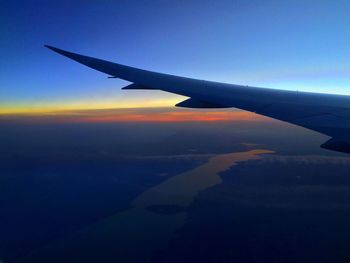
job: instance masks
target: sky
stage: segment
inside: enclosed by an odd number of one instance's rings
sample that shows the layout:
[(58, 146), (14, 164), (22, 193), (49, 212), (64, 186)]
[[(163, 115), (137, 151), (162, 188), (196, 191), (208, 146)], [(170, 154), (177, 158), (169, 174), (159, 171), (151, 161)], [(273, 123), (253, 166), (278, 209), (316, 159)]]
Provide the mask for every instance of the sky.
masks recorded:
[(0, 113), (24, 113), (63, 110), (157, 107), (171, 106), (185, 98), (158, 91), (123, 91), (119, 89), (129, 83), (115, 79), (108, 79), (106, 75), (78, 64), (54, 53), (42, 46), (47, 44), (75, 52), (145, 69), (201, 79), (263, 87), (343, 94), (350, 94), (350, 2), (346, 0), (333, 0), (237, 1), (232, 0), (216, 1), (116, 1), (0, 1)]

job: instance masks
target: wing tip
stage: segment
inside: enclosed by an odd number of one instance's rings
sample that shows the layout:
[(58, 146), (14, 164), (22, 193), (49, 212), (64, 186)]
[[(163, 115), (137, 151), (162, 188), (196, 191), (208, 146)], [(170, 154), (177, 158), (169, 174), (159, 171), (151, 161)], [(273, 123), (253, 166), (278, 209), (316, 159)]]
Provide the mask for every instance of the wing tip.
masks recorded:
[(50, 45), (46, 45), (46, 44), (43, 46), (49, 49), (54, 51), (58, 50), (58, 49)]
[(65, 56), (69, 57), (73, 59), (73, 55), (75, 56), (80, 54), (77, 54), (63, 50), (50, 45), (45, 45), (43, 46), (55, 52), (64, 56)]

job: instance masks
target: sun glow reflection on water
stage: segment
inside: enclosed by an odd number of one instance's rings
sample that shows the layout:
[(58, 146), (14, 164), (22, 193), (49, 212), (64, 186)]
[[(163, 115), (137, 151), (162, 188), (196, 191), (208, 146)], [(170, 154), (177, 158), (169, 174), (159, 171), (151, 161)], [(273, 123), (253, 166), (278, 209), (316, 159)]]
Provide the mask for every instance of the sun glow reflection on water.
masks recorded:
[(153, 252), (165, 247), (174, 236), (175, 232), (183, 226), (187, 217), (186, 209), (190, 206), (195, 197), (202, 191), (221, 183), (220, 173), (241, 162), (260, 159), (261, 155), (274, 153), (273, 151), (260, 149), (242, 152), (223, 154), (210, 157), (207, 162), (191, 170), (170, 178), (141, 194), (132, 203), (132, 207), (124, 212), (118, 213), (83, 230), (68, 240), (62, 240), (33, 255), (30, 260), (38, 261), (42, 259), (60, 258), (64, 261), (66, 256), (75, 260), (94, 259), (101, 261), (114, 259), (118, 262), (144, 262), (151, 258)]

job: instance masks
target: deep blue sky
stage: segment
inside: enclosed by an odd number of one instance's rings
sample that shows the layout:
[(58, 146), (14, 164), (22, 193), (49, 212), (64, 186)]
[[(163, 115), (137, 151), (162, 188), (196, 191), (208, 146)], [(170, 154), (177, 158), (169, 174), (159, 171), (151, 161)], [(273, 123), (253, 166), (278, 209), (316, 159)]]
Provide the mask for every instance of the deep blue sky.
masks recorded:
[(225, 1), (2, 1), (0, 5), (0, 112), (19, 111), (29, 111), (34, 109), (127, 107), (172, 104), (178, 97), (158, 92), (120, 91), (125, 82), (119, 80), (107, 79), (105, 75), (68, 60), (44, 48), (45, 43), (72, 51), (151, 70), (211, 80), (276, 88), (350, 94), (350, 0), (326, 1), (302, 0), (282, 1)]

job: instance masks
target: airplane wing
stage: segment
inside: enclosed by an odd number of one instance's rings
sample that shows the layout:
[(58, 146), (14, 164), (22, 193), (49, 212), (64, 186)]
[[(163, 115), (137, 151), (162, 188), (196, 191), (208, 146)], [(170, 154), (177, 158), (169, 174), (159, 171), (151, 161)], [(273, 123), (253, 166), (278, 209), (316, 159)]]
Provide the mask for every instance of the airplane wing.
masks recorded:
[(119, 64), (70, 52), (50, 46), (46, 47), (60, 54), (76, 61), (89, 67), (107, 74), (111, 77), (126, 80), (132, 83), (122, 89), (138, 89), (161, 90), (189, 97), (189, 98), (177, 104), (178, 107), (197, 108), (225, 108), (234, 107), (253, 112), (297, 125), (322, 133), (332, 138), (320, 147), (328, 149), (348, 153), (350, 153), (350, 96), (314, 93), (280, 90), (221, 83), (209, 81), (193, 79), (149, 71)]

